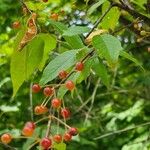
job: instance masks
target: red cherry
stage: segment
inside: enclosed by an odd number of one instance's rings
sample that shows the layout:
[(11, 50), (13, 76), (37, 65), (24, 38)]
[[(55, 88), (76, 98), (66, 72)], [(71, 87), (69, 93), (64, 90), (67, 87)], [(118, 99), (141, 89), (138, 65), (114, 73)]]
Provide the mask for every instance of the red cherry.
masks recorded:
[(73, 136), (68, 133), (65, 133), (63, 137), (64, 141), (68, 142), (71, 141), (72, 137)]
[(1, 142), (5, 144), (7, 144), (11, 142), (12, 140), (12, 136), (8, 133), (6, 133), (2, 135), (1, 138)]
[(25, 126), (30, 128), (34, 130), (35, 128), (36, 127), (34, 122), (27, 122), (25, 125)]
[(48, 138), (44, 138), (41, 140), (41, 144), (42, 148), (47, 149), (51, 147), (52, 145), (52, 140)]
[(21, 25), (19, 21), (15, 21), (12, 26), (15, 30), (16, 29), (20, 28)]
[(44, 114), (48, 112), (48, 108), (45, 106), (37, 106), (34, 108), (34, 112), (37, 116), (38, 115)]
[(57, 109), (58, 108), (61, 106), (61, 100), (57, 98), (54, 98), (51, 102), (52, 107)]
[(50, 18), (56, 21), (58, 20), (59, 15), (56, 13), (52, 13), (54, 14), (51, 14)]
[(44, 95), (47, 96), (51, 96), (53, 94), (54, 90), (54, 89), (49, 87), (45, 87), (43, 91)]
[(63, 142), (62, 141), (62, 136), (59, 134), (55, 135), (53, 137), (54, 142), (59, 143)]
[(67, 108), (63, 108), (61, 111), (61, 116), (64, 118), (69, 118), (71, 113), (70, 114), (70, 110)]
[(73, 127), (69, 129), (68, 133), (73, 136), (77, 135), (78, 133), (78, 129)]
[(66, 81), (65, 85), (67, 89), (71, 91), (72, 90), (76, 87), (75, 86), (73, 82), (74, 81), (69, 80), (67, 81)]
[(66, 78), (68, 74), (66, 71), (63, 70), (59, 72), (59, 78), (62, 79)]
[(25, 136), (29, 137), (33, 135), (34, 129), (33, 129), (29, 127), (25, 126), (22, 131), (22, 134)]
[(32, 86), (32, 90), (34, 93), (38, 93), (41, 89), (40, 85), (39, 84), (35, 84)]
[(75, 68), (77, 71), (82, 71), (84, 68), (84, 64), (81, 62), (77, 62)]

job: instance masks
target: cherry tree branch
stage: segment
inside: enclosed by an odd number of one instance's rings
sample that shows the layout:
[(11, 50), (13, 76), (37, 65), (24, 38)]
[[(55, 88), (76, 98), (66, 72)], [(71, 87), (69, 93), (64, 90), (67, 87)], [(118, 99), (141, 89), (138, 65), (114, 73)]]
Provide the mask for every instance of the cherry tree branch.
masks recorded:
[(146, 126), (150, 125), (150, 122), (145, 122), (147, 123), (144, 123), (137, 125), (133, 127), (126, 128), (119, 130), (107, 133), (102, 135), (95, 138), (94, 139), (94, 140), (98, 140), (104, 138), (117, 134), (121, 134), (121, 133), (125, 132), (136, 129), (137, 128)]

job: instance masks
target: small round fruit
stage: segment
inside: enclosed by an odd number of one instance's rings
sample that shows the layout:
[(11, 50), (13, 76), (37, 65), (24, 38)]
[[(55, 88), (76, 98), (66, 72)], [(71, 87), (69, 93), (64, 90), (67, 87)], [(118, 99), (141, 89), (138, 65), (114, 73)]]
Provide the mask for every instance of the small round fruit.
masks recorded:
[(62, 117), (67, 119), (68, 118), (70, 117), (70, 113), (71, 114), (69, 109), (67, 108), (63, 108), (61, 111), (61, 115)]
[(84, 68), (84, 64), (81, 62), (77, 62), (75, 68), (77, 71), (82, 71)]
[(61, 106), (61, 100), (57, 98), (54, 98), (51, 102), (52, 107), (57, 109), (58, 108)]
[(28, 127), (34, 130), (35, 128), (36, 127), (34, 122), (27, 122), (25, 125), (25, 127)]
[(63, 70), (59, 72), (59, 78), (62, 79), (66, 78), (68, 74), (66, 71)]
[(2, 135), (1, 138), (1, 142), (5, 144), (7, 144), (11, 142), (12, 138), (12, 136), (8, 133), (6, 133)]
[(15, 29), (21, 28), (19, 27), (21, 26), (19, 21), (15, 21), (12, 26), (13, 26), (14, 30)]
[(42, 139), (40, 145), (41, 143), (42, 148), (47, 149), (51, 147), (52, 145), (52, 140), (48, 138), (44, 138)]
[(46, 114), (44, 113), (48, 112), (48, 108), (45, 106), (36, 106), (34, 109), (34, 113), (37, 115)]
[(45, 87), (43, 91), (43, 92), (45, 96), (49, 96), (53, 95), (53, 93), (54, 89), (49, 87)]
[(25, 126), (22, 131), (22, 134), (27, 137), (29, 137), (33, 135), (34, 129), (33, 129), (29, 127)]
[(57, 13), (52, 13), (54, 14), (51, 14), (50, 18), (53, 20), (57, 21), (59, 16)]
[(78, 134), (78, 129), (73, 127), (71, 127), (68, 132), (70, 135), (75, 136)]
[(59, 134), (55, 135), (53, 137), (54, 142), (59, 143), (63, 142), (62, 141), (62, 136)]
[(72, 137), (73, 136), (68, 133), (65, 133), (63, 137), (64, 141), (68, 142), (71, 141)]
[(67, 81), (66, 81), (65, 85), (67, 89), (71, 91), (72, 90), (76, 87), (75, 86), (73, 82), (74, 81), (69, 80)]
[(41, 90), (41, 88), (39, 84), (34, 84), (32, 87), (32, 92), (37, 93)]

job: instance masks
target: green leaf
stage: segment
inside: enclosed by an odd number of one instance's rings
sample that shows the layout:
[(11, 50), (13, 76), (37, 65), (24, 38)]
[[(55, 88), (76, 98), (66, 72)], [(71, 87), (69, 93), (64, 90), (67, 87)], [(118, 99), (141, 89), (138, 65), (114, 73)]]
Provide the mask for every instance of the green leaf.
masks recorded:
[(81, 36), (75, 35), (70, 37), (68, 36), (64, 36), (64, 38), (69, 44), (72, 48), (73, 49), (79, 49), (84, 47), (84, 45), (80, 37)]
[(26, 48), (26, 59), (25, 64), (26, 62), (25, 66), (26, 68), (25, 67), (26, 71), (26, 79), (29, 79), (30, 76), (36, 68), (37, 70), (42, 60), (43, 56), (44, 45), (44, 41), (37, 36), (37, 37), (32, 40), (26, 47), (25, 50)]
[(59, 72), (62, 70), (65, 70), (69, 68), (73, 65), (75, 64), (76, 60), (76, 53), (79, 51), (75, 50), (71, 50), (66, 52), (65, 52), (61, 54), (51, 61), (44, 70), (42, 77), (40, 81), (40, 85), (41, 83), (42, 85), (45, 84), (50, 81), (57, 77)]
[(104, 35), (95, 36), (92, 41), (93, 45), (96, 49), (98, 54), (100, 57), (104, 57), (108, 62), (111, 65), (113, 65), (117, 63), (120, 52), (122, 49), (121, 43), (120, 42), (117, 38), (113, 36), (108, 34), (104, 34)]
[[(75, 35), (70, 37), (68, 36), (64, 36), (64, 38), (72, 48), (72, 49), (76, 49), (84, 47), (84, 45), (80, 37), (81, 36)], [(55, 22), (57, 21), (50, 20), (49, 23), (61, 34), (63, 34), (68, 28), (66, 25), (60, 22)]]
[(61, 143), (57, 144), (58, 143), (54, 143), (53, 148), (55, 148), (57, 150), (66, 150), (66, 144), (65, 143)]
[(124, 51), (120, 51), (120, 56), (121, 56), (133, 62), (138, 66), (144, 71), (144, 69), (140, 62), (131, 55), (128, 53)]
[(19, 111), (19, 108), (16, 106), (11, 106), (1, 105), (0, 108), (1, 111), (4, 112), (15, 112)]
[(101, 0), (99, 1), (90, 7), (87, 13), (89, 14), (87, 15), (91, 15), (97, 8), (103, 4), (106, 0)]
[(107, 70), (105, 66), (102, 62), (101, 60), (95, 59), (95, 61), (92, 67), (92, 68), (96, 74), (97, 75), (101, 78), (102, 83), (108, 88), (110, 84), (110, 81)]
[[(33, 72), (34, 70), (38, 68), (42, 59), (44, 46), (44, 42), (40, 39), (41, 38), (35, 37), (27, 46), (22, 49), (22, 51), (19, 51), (16, 49), (14, 51), (11, 58), (11, 65), (10, 67), (11, 77), (13, 85), (13, 95), (14, 97), (16, 93), (24, 81), (28, 79)], [(22, 33), (22, 30), (18, 36), (19, 37), (21, 37)], [(19, 41), (17, 37), (17, 41), (16, 44)], [(16, 46), (14, 47), (16, 48)]]
[(40, 33), (38, 36), (38, 38), (41, 38), (44, 42), (44, 48), (43, 57), (40, 64), (39, 70), (42, 71), (43, 68), (47, 59), (48, 59), (48, 56), (49, 52), (53, 50), (56, 46), (56, 37), (53, 36), (49, 34)]
[[(114, 30), (114, 29), (116, 26), (118, 22), (118, 20), (120, 16), (120, 14), (121, 14), (119, 9), (116, 7), (115, 7), (111, 8), (111, 9), (104, 18), (100, 25), (103, 29), (109, 29)], [(102, 12), (105, 13), (105, 12), (108, 8), (110, 4), (108, 3), (110, 2), (105, 2), (103, 5)]]
[(63, 36), (69, 36), (78, 35), (84, 33), (86, 33), (90, 31), (90, 28), (81, 26), (73, 26), (69, 28), (65, 31), (64, 30)]
[(53, 20), (49, 20), (49, 22), (56, 30), (62, 34), (64, 31), (65, 30), (69, 29), (68, 28), (66, 25), (60, 22), (54, 21)]

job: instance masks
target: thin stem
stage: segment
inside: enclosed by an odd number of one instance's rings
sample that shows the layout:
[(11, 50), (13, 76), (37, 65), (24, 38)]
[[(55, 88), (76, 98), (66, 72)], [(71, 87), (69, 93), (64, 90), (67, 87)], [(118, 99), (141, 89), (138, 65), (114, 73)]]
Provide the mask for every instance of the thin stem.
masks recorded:
[(50, 116), (42, 118), (35, 122), (35, 124), (37, 124), (47, 119), (48, 119), (52, 118)]
[(54, 116), (51, 116), (52, 118), (58, 121), (66, 127), (68, 128), (72, 128), (71, 127), (58, 118)]
[(98, 137), (94, 138), (94, 140), (98, 140), (104, 138), (117, 134), (121, 134), (121, 133), (125, 132), (136, 129), (137, 128), (150, 125), (150, 122), (145, 122), (147, 123), (144, 123), (137, 125), (136, 126), (123, 129), (111, 132), (105, 134)]
[(32, 145), (31, 145), (26, 149), (29, 150), (34, 146), (40, 142), (40, 140), (35, 141)]
[(49, 119), (47, 127), (46, 136), (47, 137), (49, 137), (51, 126), (51, 119)]
[(89, 115), (93, 107), (94, 102), (97, 90), (100, 82), (100, 78), (99, 77), (96, 83), (95, 87), (93, 91), (91, 103), (90, 107), (86, 115), (86, 117), (84, 123), (86, 123), (87, 119), (88, 121)]
[(29, 94), (30, 106), (31, 120), (33, 121), (34, 120), (33, 115), (33, 103), (32, 90), (33, 83), (31, 81), (30, 86), (30, 93)]
[(17, 149), (5, 144), (1, 142), (0, 141), (0, 145), (4, 146), (2, 147), (10, 150), (17, 150)]

